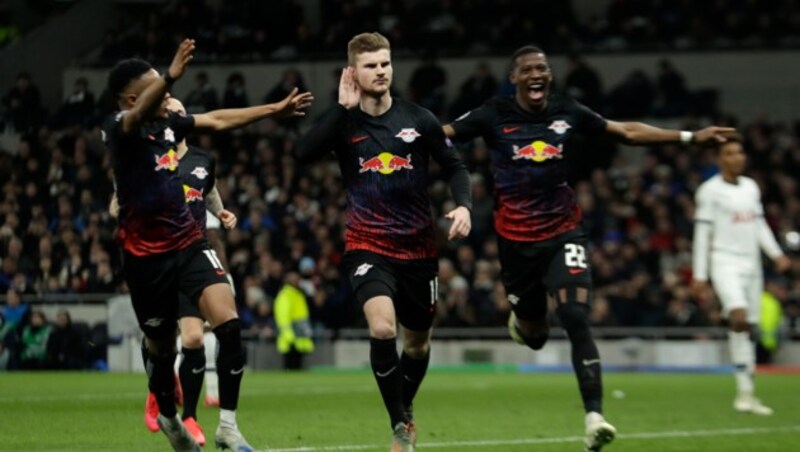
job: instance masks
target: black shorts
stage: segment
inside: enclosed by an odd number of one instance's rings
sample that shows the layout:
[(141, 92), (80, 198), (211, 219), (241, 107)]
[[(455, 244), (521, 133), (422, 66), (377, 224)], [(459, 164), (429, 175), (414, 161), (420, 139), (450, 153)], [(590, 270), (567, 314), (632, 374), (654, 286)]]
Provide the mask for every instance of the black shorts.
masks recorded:
[(179, 296), (185, 297), (187, 302), (196, 307), (202, 291), (208, 286), (219, 283), (227, 283), (224, 269), (206, 240), (202, 239), (182, 250), (149, 256), (137, 256), (123, 251), (122, 271), (130, 292), (133, 305), (141, 329), (149, 339), (161, 339), (174, 336), (179, 316)]
[(436, 310), (435, 305), (438, 293), (438, 260), (434, 258), (409, 260), (396, 259), (371, 252), (358, 250), (344, 253), (343, 265), (358, 301), (363, 304), (375, 296), (387, 296), (392, 299), (399, 323), (406, 328), (415, 331), (426, 331), (431, 328)]
[(555, 299), (563, 301), (575, 301), (575, 294), (578, 289), (585, 289), (587, 302), (591, 299), (592, 282), (591, 269), (588, 258), (588, 242), (581, 230), (574, 230), (549, 240), (538, 242), (518, 242), (499, 237), (498, 241), (499, 255), (502, 269), (501, 278), (506, 290), (508, 300), (518, 317), (526, 320), (541, 319), (547, 315), (548, 307), (547, 295), (551, 295)]

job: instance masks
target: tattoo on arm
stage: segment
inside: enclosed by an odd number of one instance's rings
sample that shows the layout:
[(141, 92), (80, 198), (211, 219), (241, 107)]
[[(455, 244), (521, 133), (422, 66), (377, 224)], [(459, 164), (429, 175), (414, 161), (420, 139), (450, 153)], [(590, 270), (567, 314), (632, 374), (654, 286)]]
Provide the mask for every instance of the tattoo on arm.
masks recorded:
[(224, 209), (220, 194), (215, 186), (205, 198), (206, 202), (207, 208), (213, 215), (218, 217), (220, 212)]

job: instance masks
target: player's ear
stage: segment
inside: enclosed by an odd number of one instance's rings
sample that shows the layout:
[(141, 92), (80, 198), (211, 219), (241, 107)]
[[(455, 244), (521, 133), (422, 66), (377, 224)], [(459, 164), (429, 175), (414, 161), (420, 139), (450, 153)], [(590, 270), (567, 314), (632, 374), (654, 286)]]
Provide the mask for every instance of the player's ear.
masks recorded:
[(131, 106), (135, 105), (135, 103), (138, 97), (136, 94), (126, 94), (124, 97), (126, 101), (126, 105)]
[(516, 84), (517, 80), (516, 72), (515, 70), (511, 70), (509, 73), (509, 80), (512, 84)]

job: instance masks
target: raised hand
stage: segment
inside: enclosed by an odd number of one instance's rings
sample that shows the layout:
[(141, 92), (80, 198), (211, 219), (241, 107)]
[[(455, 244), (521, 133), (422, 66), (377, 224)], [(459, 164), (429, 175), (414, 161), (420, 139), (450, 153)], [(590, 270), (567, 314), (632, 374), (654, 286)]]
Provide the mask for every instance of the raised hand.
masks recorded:
[(168, 75), (175, 80), (179, 79), (184, 73), (189, 62), (193, 58), (192, 54), (195, 49), (195, 40), (191, 39), (184, 39), (179, 46), (169, 67), (168, 71)]
[(445, 215), (445, 218), (453, 220), (448, 236), (448, 240), (452, 240), (466, 238), (471, 230), (471, 222), (470, 211), (466, 207), (460, 206)]
[(347, 109), (352, 109), (359, 105), (360, 97), (360, 89), (355, 81), (355, 69), (351, 67), (343, 69), (339, 85), (339, 103)]
[(705, 143), (709, 141), (714, 140), (719, 143), (723, 143), (730, 137), (736, 134), (736, 128), (727, 127), (709, 126), (694, 133), (693, 141), (700, 143)]
[(305, 109), (309, 107), (314, 99), (313, 95), (309, 91), (298, 95), (298, 88), (295, 87), (286, 98), (275, 104), (276, 109), (275, 113), (275, 117), (280, 118), (305, 116)]

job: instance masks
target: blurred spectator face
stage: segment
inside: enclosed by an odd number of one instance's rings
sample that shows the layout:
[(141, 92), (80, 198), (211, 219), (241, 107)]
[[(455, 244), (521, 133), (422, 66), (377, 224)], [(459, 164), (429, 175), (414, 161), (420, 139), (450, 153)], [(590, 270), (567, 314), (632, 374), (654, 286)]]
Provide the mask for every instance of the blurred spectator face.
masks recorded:
[(65, 310), (60, 310), (57, 314), (55, 323), (57, 327), (62, 329), (67, 328), (70, 324), (70, 318), (68, 312)]
[(44, 315), (41, 311), (36, 310), (32, 312), (31, 319), (31, 325), (34, 327), (40, 327), (45, 325), (46, 321), (46, 319)]
[(393, 73), (390, 51), (387, 49), (382, 49), (374, 52), (366, 52), (356, 55), (355, 60), (355, 79), (356, 83), (363, 93), (373, 97), (378, 97), (383, 95), (389, 91), (391, 85)]
[(6, 294), (7, 296), (7, 303), (8, 307), (15, 307), (19, 306), (21, 301), (19, 295), (17, 291), (13, 289), (9, 289)]
[(741, 143), (732, 141), (723, 144), (720, 146), (718, 158), (718, 164), (724, 173), (735, 175), (737, 176), (743, 174), (746, 162), (746, 157)]

